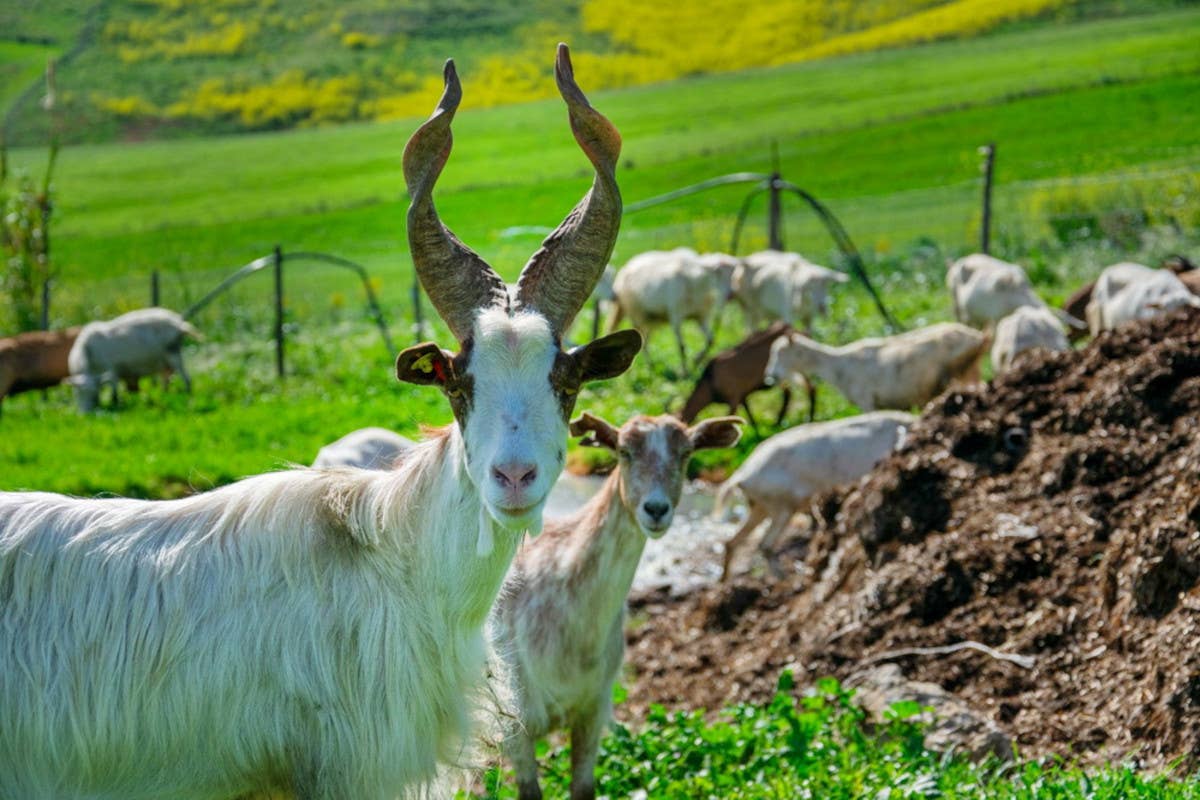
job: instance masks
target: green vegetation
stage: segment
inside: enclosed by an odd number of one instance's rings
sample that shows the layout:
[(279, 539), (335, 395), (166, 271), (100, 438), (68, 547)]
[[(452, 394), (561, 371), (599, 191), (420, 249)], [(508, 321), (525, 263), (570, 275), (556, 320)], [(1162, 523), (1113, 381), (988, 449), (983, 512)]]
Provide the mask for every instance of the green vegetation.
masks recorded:
[[(1194, 46), (1200, 8), (1160, 9), (1173, 3), (1116, 1), (1062, 6), (1073, 25), (1015, 21), (988, 37), (589, 94), (625, 135), (620, 181), (630, 203), (726, 172), (770, 169), (773, 142), (783, 174), (823, 199), (853, 235), (888, 306), (907, 327), (951, 317), (943, 282), (945, 258), (973, 249), (978, 221), (978, 144), (998, 143), (995, 250), (1026, 265), (1046, 297), (1056, 301), (1107, 263), (1130, 258), (1152, 264), (1167, 253), (1200, 249), (1200, 53)], [(286, 250), (325, 250), (367, 265), (400, 345), (414, 342), (399, 155), (416, 119), (330, 128), (65, 148), (56, 169), (51, 266), (55, 275), (52, 323), (59, 327), (145, 305), (152, 269), (162, 274), (164, 305), (183, 309), (236, 267), (282, 244)], [(195, 395), (149, 382), (119, 410), (80, 416), (67, 389), (8, 398), (0, 422), (0, 488), (169, 498), (312, 458), (320, 446), (353, 428), (378, 424), (411, 436), (451, 418), (437, 391), (398, 384), (355, 281), (344, 270), (290, 263), (286, 272), (288, 379), (273, 376), (268, 278), (252, 277), (195, 318), (207, 341), (187, 347)], [(847, 692), (829, 682), (796, 701), (787, 682), (771, 705), (732, 708), (716, 718), (654, 710), (640, 733), (618, 726), (604, 743), (599, 791), (609, 796), (691, 797), (1196, 798), (1200, 788), (1115, 767), (1088, 773), (1060, 764), (979, 765), (928, 753), (906, 707), (887, 726), (868, 734)], [(528, 21), (524, 5), (462, 3), (476, 28), (441, 27), (433, 10), (403, 12), (421, 38), (375, 24), (376, 0), (311, 4), (318, 20), (297, 22), (310, 38), (280, 39), (261, 21), (234, 37), (242, 6), (167, 0), (98, 4), (88, 16), (58, 0), (0, 10), (0, 29), (32, 32), (25, 43), (0, 42), (0, 86), (15, 94), (9, 75), (37, 81), (45, 53), (63, 53), (87, 29), (122, 39), (132, 68), (161, 94), (140, 98), (159, 109), (172, 103), (171, 75), (218, 79), (223, 65), (291, 41), (304, 43), (279, 64), (298, 73), (293, 92), (320, 90), (342, 70), (389, 76), (399, 46), (415, 81), (437, 81), (436, 61), (469, 34), (472, 47), (461, 68), (469, 104), (490, 91), (486, 59), (511, 52), (512, 34)], [(439, 210), (456, 231), (511, 280), (544, 235), (524, 226), (555, 226), (588, 186), (589, 175), (557, 100), (462, 112), (457, 120), (455, 150), (438, 189)], [(744, 186), (626, 215), (614, 261), (654, 247), (726, 248)], [(626, 377), (586, 389), (578, 405), (620, 423), (635, 412), (679, 408), (691, 382), (640, 360)], [(79, 87), (61, 93), (98, 138), (136, 134), (140, 103), (126, 85), (108, 86), (98, 105)], [(853, 285), (838, 293), (819, 336), (841, 342), (884, 330), (864, 291)], [(786, 242), (818, 261), (844, 267), (824, 231), (789, 198)], [(201, 17), (214, 38), (191, 38), (195, 25), (163, 37), (138, 31), (134, 12), (159, 20)], [(12, 152), (12, 187), (44, 174), (46, 150), (33, 147)], [(563, 747), (547, 748), (546, 796), (564, 796), (569, 757)], [(760, 440), (748, 434), (735, 454), (705, 453), (692, 468), (706, 474), (728, 469)], [(479, 797), (512, 797), (511, 776), (496, 768), (486, 773)], [(648, 344), (660, 365), (676, 363), (670, 334), (660, 329)], [(743, 253), (766, 244), (758, 205), (743, 239)], [(832, 389), (819, 401), (823, 419), (854, 412)], [(743, 332), (739, 313), (729, 310), (717, 346), (735, 343)], [(70, 74), (100, 70), (98, 50), (83, 49)], [(779, 397), (768, 392), (753, 401), (760, 420), (772, 419)], [(420, 337), (452, 342), (438, 322)], [(26, 115), (17, 127), (36, 138), (40, 123)], [(5, 301), (0, 331), (20, 322)], [(588, 336), (590, 309), (577, 322), (575, 339)], [(245, 90), (280, 80), (263, 70)], [(547, 67), (552, 49), (535, 36), (538, 56)], [(594, 85), (581, 61), (577, 72), (586, 89)], [(1128, 7), (1143, 16), (1106, 18)], [(286, 110), (283, 94), (262, 98)]]
[[(854, 704), (852, 693), (828, 678), (796, 699), (789, 674), (784, 674), (777, 697), (767, 706), (741, 705), (724, 711), (715, 722), (706, 721), (704, 711), (669, 713), (655, 706), (638, 733), (618, 724), (603, 742), (597, 773), (597, 796), (642, 797), (646, 800), (690, 800), (694, 798), (730, 798), (734, 800), (789, 798), (922, 798), (1012, 800), (1051, 798), (1058, 800), (1162, 800), (1200, 797), (1200, 781), (1176, 782), (1167, 777), (1144, 777), (1127, 767), (1111, 767), (1094, 774), (1054, 762), (1007, 765), (991, 761), (977, 765), (956, 754), (938, 755), (925, 749), (919, 716), (923, 710), (914, 703), (898, 703), (889, 711), (890, 719), (870, 732), (864, 728), (864, 713)], [(541, 752), (543, 789), (547, 797), (567, 797), (570, 772), (569, 751), (563, 746)], [(483, 791), (458, 797), (515, 798), (515, 782), (509, 770), (492, 768), (485, 774)]]
[[(595, 88), (614, 88), (883, 49), (948, 38), (968, 38), (1003, 26), (1064, 15), (1130, 14), (1125, 4), (1056, 0), (781, 0), (771, 3), (711, 0), (685, 5), (655, 5), (627, 0), (588, 0), (519, 2), (378, 0), (97, 0), (87, 12), (55, 0), (0, 13), (0, 73), (9, 78), (0, 109), (20, 98), (7, 116), (5, 128), (13, 141), (34, 142), (45, 136), (47, 122), (37, 106), (36, 77), (47, 54), (63, 55), (60, 106), (67, 141), (141, 140), (249, 130), (271, 130), (359, 120), (390, 120), (426, 112), (438, 93), (437, 67), (449, 52), (475, 77), (467, 108), (492, 107), (554, 96), (553, 80), (546, 54), (559, 39), (574, 43), (578, 63)], [(1133, 12), (1174, 7), (1180, 0), (1139, 0)]]
[[(592, 95), (626, 139), (619, 179), (629, 202), (726, 172), (769, 168), (769, 141), (777, 141), (782, 172), (823, 199), (846, 224), (893, 312), (909, 327), (951, 316), (941, 281), (945, 258), (969, 250), (976, 235), (979, 190), (977, 145), (992, 139), (999, 144), (996, 238), (1000, 254), (1020, 259), (1052, 300), (1108, 263), (1131, 257), (1152, 263), (1171, 251), (1194, 248), (1200, 200), (1194, 177), (1200, 169), (1200, 55), (1189, 44), (1200, 9), (1073, 25), (1023, 28), (978, 42), (956, 42)], [(326, 250), (363, 263), (370, 270), (399, 345), (413, 342), (399, 154), (416, 121), (184, 141), (65, 148), (56, 171), (52, 263), (57, 275), (51, 323), (60, 327), (146, 304), (151, 270), (161, 271), (164, 305), (183, 309), (234, 268), (282, 244), (286, 250)], [(269, 342), (269, 277), (253, 276), (196, 318), (209, 340), (188, 350), (197, 392), (191, 399), (150, 386), (121, 411), (79, 418), (67, 390), (11, 397), (0, 420), (0, 487), (162, 496), (313, 458), (318, 446), (352, 428), (376, 423), (415, 436), (420, 423), (445, 424), (450, 413), (436, 392), (397, 385), (355, 282), (345, 270), (295, 263), (286, 270), (289, 379), (276, 384)], [(542, 237), (515, 227), (556, 224), (588, 186), (588, 173), (556, 101), (462, 113), (456, 122), (456, 149), (438, 188), (439, 207), (450, 226), (511, 280)], [(618, 264), (641, 250), (685, 244), (725, 250), (744, 189), (730, 188), (626, 216), (614, 259)], [(585, 392), (580, 405), (620, 421), (636, 411), (678, 408), (691, 385), (639, 362), (630, 375)], [(819, 334), (836, 342), (884, 330), (864, 291), (841, 292)], [(789, 199), (787, 243), (819, 261), (839, 264), (827, 234)], [(40, 176), (46, 152), (35, 147), (12, 154), (15, 166)], [(766, 243), (759, 204), (747, 228), (743, 253)], [(718, 345), (733, 344), (743, 330), (738, 313), (726, 312)], [(651, 338), (660, 364), (675, 364), (670, 336), (664, 329)], [(853, 411), (832, 391), (824, 391), (820, 411), (823, 418)], [(769, 394), (756, 401), (760, 418), (769, 419), (778, 400)], [(721, 455), (698, 460), (697, 470), (726, 467)], [(591, 311), (583, 313), (576, 337), (586, 337)], [(12, 329), (8, 307), (0, 309), (0, 327)]]

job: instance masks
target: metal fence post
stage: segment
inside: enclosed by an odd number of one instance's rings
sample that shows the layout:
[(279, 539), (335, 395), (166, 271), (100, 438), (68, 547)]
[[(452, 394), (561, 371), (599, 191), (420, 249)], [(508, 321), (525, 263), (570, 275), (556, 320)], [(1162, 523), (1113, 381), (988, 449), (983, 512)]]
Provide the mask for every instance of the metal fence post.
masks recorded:
[(768, 233), (769, 249), (780, 251), (784, 249), (782, 234), (781, 183), (781, 175), (777, 172), (773, 172), (769, 179)]
[(159, 271), (156, 269), (152, 271), (151, 278), (151, 306), (156, 307), (160, 306), (160, 278)]
[(285, 374), (284, 357), (284, 317), (283, 284), (283, 255), (280, 246), (276, 244), (273, 255), (275, 299), (275, 318), (274, 335), (276, 346), (276, 362), (278, 379), (282, 380)]
[(982, 167), (984, 175), (984, 180), (982, 204), (981, 237), (981, 253), (989, 254), (990, 242), (991, 204), (995, 150), (995, 143), (988, 143), (979, 149), (980, 154), (985, 158)]
[(50, 307), (51, 297), (51, 280), (47, 277), (43, 282), (41, 296), (41, 315), (40, 324), (43, 331), (49, 330)]

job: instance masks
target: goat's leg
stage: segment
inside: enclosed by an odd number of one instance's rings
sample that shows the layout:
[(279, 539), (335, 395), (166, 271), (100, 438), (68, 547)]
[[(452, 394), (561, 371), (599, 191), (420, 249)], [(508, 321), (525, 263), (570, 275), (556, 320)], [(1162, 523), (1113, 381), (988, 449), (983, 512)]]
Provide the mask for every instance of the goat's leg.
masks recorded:
[(764, 510), (753, 502), (748, 500), (748, 513), (747, 518), (736, 532), (725, 544), (722, 576), (720, 580), (724, 583), (728, 581), (732, 575), (732, 564), (738, 550), (744, 542), (767, 517)]
[(505, 754), (511, 762), (516, 774), (518, 789), (518, 800), (541, 800), (542, 794), (539, 782), (534, 739), (522, 728), (511, 732), (504, 740), (503, 749)]
[(685, 377), (690, 374), (689, 365), (682, 334), (682, 320), (673, 320), (671, 324), (675, 335), (680, 356), (681, 372), (681, 377)]
[(783, 572), (779, 563), (778, 554), (774, 552), (774, 544), (779, 537), (787, 528), (794, 514), (788, 511), (778, 511), (773, 515), (771, 524), (760, 541), (758, 547), (759, 552), (765, 557), (769, 570), (773, 576), (777, 578), (782, 577)]
[(698, 371), (712, 348), (720, 322), (720, 308), (716, 313), (711, 315), (707, 318), (699, 323), (703, 333), (705, 334), (705, 342), (701, 351), (697, 356), (694, 362), (693, 369)]
[(167, 355), (168, 368), (179, 375), (183, 381), (186, 393), (191, 394), (192, 388), (190, 377), (185, 368), (181, 352), (172, 352)]
[(591, 713), (578, 716), (571, 726), (571, 777), (570, 800), (595, 800), (595, 770), (598, 754), (599, 743), (607, 715), (604, 709), (598, 709)]
[[(791, 388), (786, 386), (782, 388), (782, 403), (775, 424), (776, 429), (781, 427), (785, 419), (790, 406), (791, 398)], [(811, 404), (810, 407), (810, 421), (812, 421), (811, 412)]]
[[(748, 396), (742, 399), (741, 405), (745, 411), (748, 422), (749, 421), (756, 436), (759, 436), (759, 429), (756, 421), (751, 411), (748, 401)], [(737, 411), (737, 405), (730, 403), (730, 415), (736, 415)]]

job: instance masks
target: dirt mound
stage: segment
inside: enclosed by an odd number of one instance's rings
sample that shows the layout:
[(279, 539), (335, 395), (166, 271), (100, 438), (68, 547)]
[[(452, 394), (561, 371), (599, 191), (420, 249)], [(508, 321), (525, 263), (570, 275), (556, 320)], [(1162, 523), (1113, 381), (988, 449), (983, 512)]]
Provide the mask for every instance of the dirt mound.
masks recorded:
[[(990, 714), (1012, 734), (1025, 755), (1056, 752), (1095, 762), (1135, 754), (1150, 765), (1177, 758), (1200, 762), (1200, 391), (1200, 313), (1183, 313), (1104, 335), (1082, 351), (1028, 356), (993, 384), (947, 394), (930, 404), (903, 447), (855, 487), (823, 498), (812, 538), (796, 536), (786, 545), (798, 571), (783, 581), (745, 576), (728, 588), (710, 587), (679, 599), (660, 594), (634, 597), (634, 614), (650, 619), (628, 636), (634, 671), (627, 712), (638, 713), (648, 701), (707, 708), (769, 697), (782, 667), (813, 678), (829, 673), (844, 678), (871, 662), (892, 660), (914, 679), (938, 683)], [(971, 650), (945, 655), (882, 655), (890, 651), (946, 645), (967, 640), (1035, 659), (1030, 669)]]

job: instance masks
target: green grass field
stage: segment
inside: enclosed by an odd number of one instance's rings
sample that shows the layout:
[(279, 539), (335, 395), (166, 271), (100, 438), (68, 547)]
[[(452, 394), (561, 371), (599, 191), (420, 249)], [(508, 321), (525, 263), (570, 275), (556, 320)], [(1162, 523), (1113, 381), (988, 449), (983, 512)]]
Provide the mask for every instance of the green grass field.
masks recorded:
[[(597, 94), (592, 98), (622, 129), (625, 142), (620, 179), (628, 202), (726, 172), (769, 169), (769, 143), (777, 141), (782, 172), (826, 201), (863, 249), (890, 305), (907, 326), (949, 317), (949, 305), (940, 287), (944, 257), (969, 250), (976, 235), (979, 190), (977, 145), (989, 139), (998, 143), (997, 238), (1001, 253), (1022, 259), (1053, 298), (1105, 264), (1131, 254), (1149, 260), (1194, 243), (1195, 223), (1119, 251), (1095, 239), (1070, 247), (1055, 243), (1035, 209), (1040, 197), (1107, 186), (1143, 185), (1142, 203), (1167, 203), (1169, 188), (1197, 172), (1200, 151), (1200, 53), (1187, 46), (1200, 14), (1193, 9), (1067, 26), (1031, 27), (976, 40)], [(231, 269), (281, 244), (287, 249), (325, 250), (362, 262), (372, 271), (398, 343), (412, 342), (400, 151), (417, 121), (171, 142), (67, 148), (56, 179), (54, 324), (71, 324), (146, 304), (151, 270), (162, 271), (164, 304), (182, 309)], [(123, 411), (79, 418), (66, 391), (10, 398), (0, 425), (0, 487), (149, 495), (178, 494), (291, 462), (307, 462), (323, 442), (357, 426), (382, 423), (413, 435), (421, 423), (445, 423), (449, 412), (432, 392), (396, 384), (349, 272), (299, 264), (287, 272), (291, 375), (283, 386), (274, 382), (269, 344), (269, 278), (253, 277), (195, 319), (210, 341), (191, 350), (196, 396), (148, 390)], [(505, 234), (512, 226), (554, 226), (588, 186), (586, 162), (570, 137), (560, 103), (544, 102), (461, 114), (456, 121), (456, 150), (439, 186), (439, 206), (448, 224), (511, 280), (541, 239), (540, 234)], [(614, 261), (653, 247), (691, 244), (702, 249), (725, 249), (743, 189), (724, 190), (626, 216)], [(679, 407), (689, 385), (638, 364), (631, 375), (589, 392), (582, 403), (619, 421), (635, 411)], [(838, 341), (883, 330), (860, 289), (842, 294), (821, 334)], [(818, 260), (835, 259), (829, 239), (808, 213), (788, 204), (787, 242)], [(13, 163), (36, 173), (44, 153), (29, 148), (13, 152)], [(1186, 220), (1200, 201), (1184, 184), (1173, 212)], [(651, 342), (660, 363), (674, 364), (669, 334), (662, 330)], [(747, 230), (746, 250), (765, 244), (760, 206)], [(825, 392), (822, 417), (852, 411), (831, 392)], [(727, 313), (720, 342), (736, 342), (741, 320)]]
[[(1152, 262), (1171, 252), (1200, 252), (1200, 52), (1194, 47), (1200, 7), (1064, 25), (1024, 23), (982, 38), (590, 95), (620, 128), (626, 141), (619, 178), (628, 203), (730, 171), (769, 171), (774, 142), (783, 174), (824, 200), (854, 236), (889, 307), (908, 327), (950, 318), (943, 261), (975, 247), (979, 210), (979, 144), (997, 142), (996, 244), (999, 254), (1022, 261), (1048, 298), (1056, 300), (1108, 263), (1129, 258)], [(66, 148), (56, 180), (54, 324), (64, 326), (147, 303), (151, 270), (162, 272), (164, 304), (181, 309), (235, 268), (281, 244), (288, 250), (325, 250), (366, 264), (376, 282), (398, 344), (413, 343), (400, 152), (418, 120), (277, 133)], [(447, 403), (433, 390), (400, 385), (349, 273), (316, 265), (292, 265), (286, 273), (289, 376), (280, 384), (273, 375), (268, 277), (254, 276), (194, 319), (207, 338), (186, 351), (196, 393), (164, 392), (151, 381), (119, 410), (80, 416), (67, 389), (9, 398), (0, 417), (0, 488), (171, 498), (312, 458), (320, 446), (353, 428), (378, 424), (415, 437), (421, 425), (449, 422)], [(646, 799), (699, 797), (962, 798), (1196, 798), (1200, 784), (1145, 776), (1121, 765), (1086, 773), (1064, 763), (973, 764), (925, 752), (919, 729), (901, 720), (868, 737), (842, 689), (828, 684), (798, 701), (733, 709), (716, 719), (655, 711), (642, 732), (619, 727), (604, 742), (599, 789), (613, 798), (644, 788)], [(554, 227), (585, 190), (590, 177), (557, 101), (463, 112), (455, 122), (456, 148), (438, 189), (442, 218), (511, 280), (542, 236), (511, 230), (520, 226)], [(744, 189), (726, 189), (626, 216), (614, 260), (656, 247), (726, 248)], [(649, 342), (660, 370), (640, 360), (627, 376), (585, 390), (578, 405), (620, 423), (635, 412), (678, 408), (691, 383), (674, 374), (674, 342), (661, 330)], [(862, 288), (851, 286), (837, 295), (819, 336), (837, 342), (884, 331)], [(816, 260), (838, 263), (830, 241), (811, 216), (788, 201), (787, 242)], [(551, 746), (545, 780), (548, 796), (564, 795), (568, 755)], [(512, 798), (511, 777), (496, 768), (485, 774), (478, 797)], [(45, 151), (31, 147), (11, 153), (14, 166), (39, 173)], [(743, 253), (765, 244), (760, 201), (746, 234)], [(841, 416), (855, 410), (826, 388), (819, 416)], [(718, 338), (722, 347), (739, 339), (742, 321), (731, 309)], [(779, 399), (771, 392), (754, 400), (760, 419), (771, 419)], [(727, 469), (730, 455), (697, 458), (696, 471)], [(0, 62), (35, 64), (47, 43)], [(760, 439), (750, 434), (732, 459), (743, 457)], [(582, 339), (592, 316), (586, 309), (575, 330)], [(444, 345), (453, 341), (439, 322), (433, 332)], [(1060, 223), (1084, 217), (1066, 236)]]

